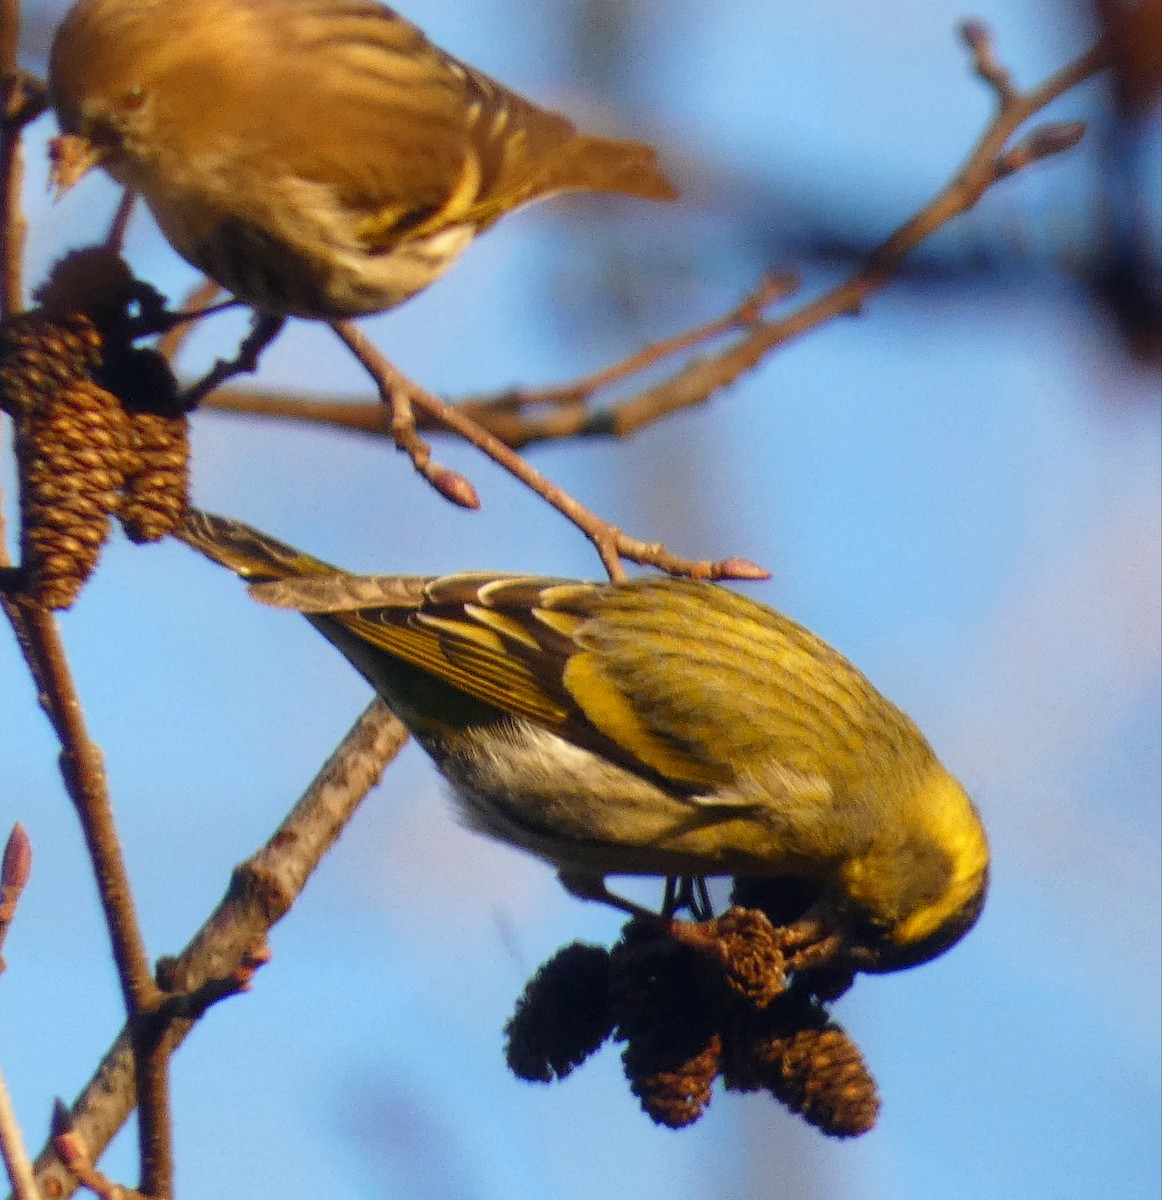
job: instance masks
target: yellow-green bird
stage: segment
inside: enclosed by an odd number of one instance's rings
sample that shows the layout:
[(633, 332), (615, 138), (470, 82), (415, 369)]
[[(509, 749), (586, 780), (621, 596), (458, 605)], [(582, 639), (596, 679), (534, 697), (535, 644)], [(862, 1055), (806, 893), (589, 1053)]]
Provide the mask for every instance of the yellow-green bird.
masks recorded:
[(177, 536), (252, 584), (257, 599), (303, 612), (367, 679), (437, 764), (471, 826), (553, 862), (571, 891), (603, 898), (605, 874), (790, 878), (811, 884), (848, 968), (885, 972), (927, 961), (960, 939), (980, 914), (986, 892), (989, 856), (986, 836), (973, 802), (940, 763), (915, 724), (836, 651), (790, 618), (713, 583), (658, 576), (610, 584), (480, 572), (431, 577), (349, 575), (239, 522), (191, 510)]

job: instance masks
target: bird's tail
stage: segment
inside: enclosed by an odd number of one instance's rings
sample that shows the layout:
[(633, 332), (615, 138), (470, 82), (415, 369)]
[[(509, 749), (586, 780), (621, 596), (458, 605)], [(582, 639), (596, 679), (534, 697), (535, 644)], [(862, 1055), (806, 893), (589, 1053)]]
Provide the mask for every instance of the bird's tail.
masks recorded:
[(266, 582), (295, 577), (335, 574), (335, 568), (242, 522), (190, 508), (174, 532), (175, 536), (210, 559), (234, 572), (243, 579), (252, 583)]
[(648, 144), (583, 135), (579, 135), (571, 141), (558, 160), (555, 172), (560, 190), (585, 190), (617, 193), (649, 200), (672, 201), (680, 197), (677, 188), (663, 173), (658, 165), (656, 149)]
[(251, 597), (268, 606), (289, 609), (308, 615), (343, 613), (373, 608), (414, 609), (420, 602), (430, 577), (356, 575), (341, 570), (240, 521), (189, 508), (173, 535), (249, 583)]

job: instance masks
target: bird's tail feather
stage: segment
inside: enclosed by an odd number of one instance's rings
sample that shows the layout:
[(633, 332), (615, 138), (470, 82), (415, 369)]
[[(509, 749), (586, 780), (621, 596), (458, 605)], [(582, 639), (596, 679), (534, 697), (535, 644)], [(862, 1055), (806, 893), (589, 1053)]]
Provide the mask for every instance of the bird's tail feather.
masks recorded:
[(190, 508), (175, 531), (175, 536), (210, 559), (233, 571), (243, 579), (253, 583), (280, 580), (293, 576), (329, 575), (335, 573), (335, 568), (242, 522)]
[(359, 575), (348, 573), (239, 521), (190, 508), (173, 535), (249, 583), (251, 597), (268, 606), (290, 609), (307, 615), (349, 612), (372, 608), (414, 608), (421, 602), (428, 577)]
[(577, 189), (617, 193), (649, 200), (667, 201), (678, 199), (679, 191), (658, 167), (656, 150), (648, 144), (581, 135), (572, 140), (565, 153), (561, 155), (555, 172), (562, 190)]

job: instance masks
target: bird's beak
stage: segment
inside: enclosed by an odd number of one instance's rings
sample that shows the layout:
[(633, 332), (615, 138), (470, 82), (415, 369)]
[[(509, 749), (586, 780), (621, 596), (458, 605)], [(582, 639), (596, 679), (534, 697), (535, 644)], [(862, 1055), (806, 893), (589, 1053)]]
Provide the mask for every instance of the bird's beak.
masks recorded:
[(105, 157), (105, 151), (86, 138), (78, 134), (67, 133), (56, 136), (50, 143), (49, 152), (51, 165), (48, 183), (57, 200), (75, 185), (91, 170), (102, 162)]

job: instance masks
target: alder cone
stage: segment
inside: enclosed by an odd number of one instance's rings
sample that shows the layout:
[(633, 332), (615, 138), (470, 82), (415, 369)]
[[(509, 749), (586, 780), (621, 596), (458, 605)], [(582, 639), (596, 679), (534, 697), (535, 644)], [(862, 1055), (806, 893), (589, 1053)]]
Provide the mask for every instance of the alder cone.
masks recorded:
[(22, 561), (26, 576), (24, 593), (34, 602), (52, 609), (69, 608), (92, 571), (109, 532), (110, 516), (120, 507), (129, 443), (128, 420), (117, 398), (89, 380), (75, 381), (47, 396), (17, 424), (16, 449), (20, 480), (22, 523)]
[(172, 416), (149, 412), (135, 412), (128, 417), (129, 443), (127, 472), (119, 515), (120, 522), (129, 539), (138, 543), (155, 541), (169, 534), (177, 526), (188, 505), (189, 473), (188, 421), (184, 416)]

